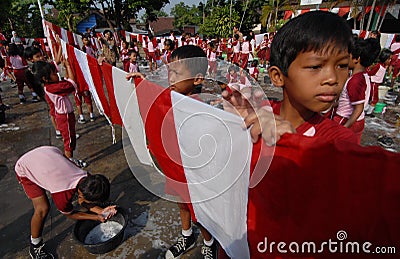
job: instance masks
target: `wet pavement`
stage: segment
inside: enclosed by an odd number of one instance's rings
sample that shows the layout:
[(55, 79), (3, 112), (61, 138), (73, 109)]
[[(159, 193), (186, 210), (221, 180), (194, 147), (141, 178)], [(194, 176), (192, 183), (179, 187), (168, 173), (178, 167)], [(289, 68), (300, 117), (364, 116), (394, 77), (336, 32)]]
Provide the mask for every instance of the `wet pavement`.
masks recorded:
[[(114, 250), (104, 255), (92, 255), (80, 244), (72, 236), (74, 221), (66, 218), (56, 210), (51, 202), (51, 211), (47, 219), (44, 231), (44, 237), (50, 251), (56, 254), (56, 258), (162, 258), (167, 248), (173, 243), (180, 232), (179, 211), (175, 203), (163, 200), (147, 191), (133, 176), (126, 160), (123, 148), (121, 127), (116, 126), (116, 144), (112, 143), (111, 129), (104, 117), (98, 116), (97, 110), (95, 112), (98, 117), (95, 121), (84, 124), (77, 124), (77, 131), (80, 135), (74, 156), (89, 162), (88, 170), (94, 173), (101, 173), (107, 176), (111, 182), (111, 195), (110, 200), (114, 201), (128, 212), (129, 220), (123, 243)], [(44, 101), (33, 103), (26, 88), (25, 92), (28, 102), (20, 105), (16, 88), (12, 88), (10, 82), (1, 82), (0, 86), (3, 90), (1, 94), (4, 103), (13, 107), (6, 112), (6, 125), (0, 125), (0, 205), (2, 214), (0, 218), (0, 258), (27, 258), (28, 254), (30, 231), (30, 219), (33, 212), (30, 200), (26, 197), (22, 188), (18, 183), (14, 174), (14, 165), (18, 158), (27, 151), (42, 145), (52, 145), (63, 149), (62, 141), (55, 138), (55, 133), (50, 122), (47, 105)], [(394, 150), (400, 151), (398, 116), (400, 112), (399, 106), (391, 106), (387, 108), (385, 114), (376, 114), (376, 118), (367, 118), (365, 133), (362, 139), (362, 145), (377, 145), (377, 136), (386, 134), (392, 137), (395, 142)], [(200, 252), (202, 240), (199, 236), (197, 246), (181, 258), (201, 258)], [(279, 89), (263, 85), (264, 89), (269, 97), (280, 98), (281, 93)], [(133, 160), (132, 170), (146, 172), (153, 169), (144, 167), (137, 161)], [(88, 118), (85, 104), (84, 111)]]

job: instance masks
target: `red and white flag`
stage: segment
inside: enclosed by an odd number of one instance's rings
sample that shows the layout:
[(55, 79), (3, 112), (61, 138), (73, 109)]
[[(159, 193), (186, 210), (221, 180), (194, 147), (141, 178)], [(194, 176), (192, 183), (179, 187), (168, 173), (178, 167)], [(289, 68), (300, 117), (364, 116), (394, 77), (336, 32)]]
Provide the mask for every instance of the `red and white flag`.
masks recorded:
[(200, 223), (216, 238), (231, 258), (250, 258), (247, 240), (247, 200), (250, 175), (250, 161), (252, 144), (247, 130), (243, 129), (243, 120), (237, 116), (212, 107), (199, 101), (164, 88), (147, 80), (142, 81), (135, 86), (124, 78), (126, 73), (114, 67), (113, 74), (114, 90), (118, 107), (121, 112), (124, 124), (137, 155), (140, 161), (145, 164), (153, 164), (145, 141), (147, 137), (149, 149), (167, 178), (166, 188), (174, 188), (166, 191), (174, 191), (185, 202), (189, 202), (192, 210), (192, 217)]

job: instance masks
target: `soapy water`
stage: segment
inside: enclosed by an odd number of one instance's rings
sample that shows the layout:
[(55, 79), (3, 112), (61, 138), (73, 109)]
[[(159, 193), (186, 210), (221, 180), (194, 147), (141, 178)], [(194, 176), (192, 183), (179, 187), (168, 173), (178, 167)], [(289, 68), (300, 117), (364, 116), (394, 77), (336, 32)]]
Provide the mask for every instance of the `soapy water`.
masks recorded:
[(123, 226), (117, 222), (113, 221), (106, 221), (108, 222), (98, 224), (98, 225), (91, 230), (87, 235), (85, 239), (85, 244), (96, 244), (108, 241), (109, 240), (115, 236), (122, 230)]

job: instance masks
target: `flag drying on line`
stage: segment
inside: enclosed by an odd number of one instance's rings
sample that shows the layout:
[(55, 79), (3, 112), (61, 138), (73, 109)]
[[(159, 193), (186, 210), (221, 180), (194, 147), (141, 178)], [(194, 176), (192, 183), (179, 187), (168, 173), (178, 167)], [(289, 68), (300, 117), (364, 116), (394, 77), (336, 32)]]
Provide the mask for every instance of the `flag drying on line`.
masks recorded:
[[(117, 69), (113, 69), (113, 83), (118, 87), (114, 89), (118, 107), (132, 144), (140, 161), (146, 164), (153, 163), (143, 140), (147, 138), (150, 151), (167, 177), (166, 193), (179, 195), (185, 202), (190, 202), (189, 206), (192, 213), (192, 218), (198, 221), (213, 235), (232, 258), (249, 258), (249, 252), (247, 242), (247, 228), (246, 223), (247, 199), (250, 169), (251, 142), (248, 132), (242, 128), (242, 119), (236, 116), (214, 108), (203, 103), (164, 88), (147, 80), (139, 81), (136, 87), (125, 79), (126, 74)], [(234, 155), (241, 150), (248, 150), (249, 152), (238, 157)], [(142, 125), (141, 129), (134, 125)]]

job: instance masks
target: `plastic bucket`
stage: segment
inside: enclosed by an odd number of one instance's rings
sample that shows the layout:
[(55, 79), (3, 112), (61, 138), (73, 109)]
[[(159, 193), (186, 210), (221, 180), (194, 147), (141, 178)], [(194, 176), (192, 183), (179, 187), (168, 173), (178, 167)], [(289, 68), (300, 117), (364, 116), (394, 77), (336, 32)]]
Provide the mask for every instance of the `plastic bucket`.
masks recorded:
[(382, 99), (380, 100), (384, 99), (385, 96), (390, 88), (391, 87), (383, 86), (379, 86), (378, 89), (378, 95), (379, 99)]
[(385, 103), (378, 103), (380, 102), (376, 103), (374, 111), (376, 113), (382, 113), (383, 110), (386, 105)]

